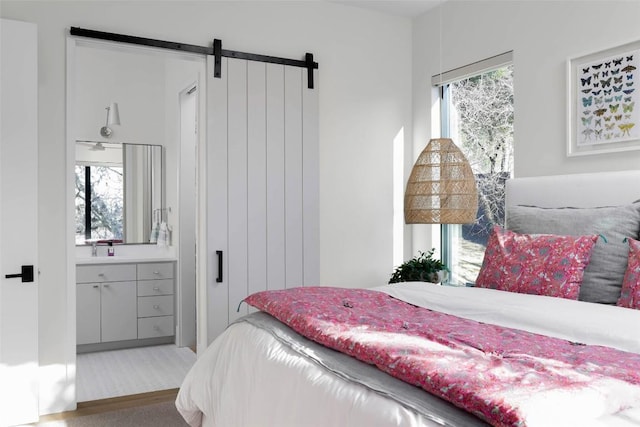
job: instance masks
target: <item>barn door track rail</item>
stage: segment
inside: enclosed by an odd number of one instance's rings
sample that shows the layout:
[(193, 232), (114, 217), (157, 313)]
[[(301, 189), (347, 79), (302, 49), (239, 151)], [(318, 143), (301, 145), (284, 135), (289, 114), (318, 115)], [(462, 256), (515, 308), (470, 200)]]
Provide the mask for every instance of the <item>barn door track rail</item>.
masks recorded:
[(214, 38), (212, 47), (208, 47), (140, 37), (93, 30), (76, 27), (70, 27), (70, 35), (147, 46), (175, 50), (192, 53), (214, 56), (214, 77), (221, 78), (221, 58), (225, 57), (292, 66), (299, 67), (307, 69), (308, 83), (308, 89), (314, 89), (314, 83), (313, 70), (319, 68), (318, 62), (314, 62), (313, 53), (305, 53), (305, 60), (297, 60), (243, 52), (222, 49), (222, 41)]

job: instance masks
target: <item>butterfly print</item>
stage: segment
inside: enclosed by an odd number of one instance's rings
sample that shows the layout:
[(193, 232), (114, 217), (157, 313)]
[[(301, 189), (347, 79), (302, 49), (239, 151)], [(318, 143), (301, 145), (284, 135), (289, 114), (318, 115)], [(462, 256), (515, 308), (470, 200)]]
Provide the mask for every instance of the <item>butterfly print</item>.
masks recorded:
[(610, 68), (611, 64), (611, 61), (607, 62), (605, 62), (605, 68)]
[(626, 104), (622, 104), (622, 106), (623, 112), (628, 113), (626, 112), (631, 113), (633, 110), (635, 102), (631, 102), (633, 103)]
[(592, 96), (587, 97), (589, 98), (582, 98), (583, 107), (586, 107), (592, 105)]
[(610, 95), (612, 91), (611, 89), (607, 90), (604, 90), (604, 94), (606, 95)]
[(633, 74), (629, 74), (626, 76), (627, 80), (631, 80), (633, 78)]
[(609, 108), (613, 114), (614, 113), (617, 112), (618, 108), (619, 108), (620, 104), (616, 104), (614, 105), (609, 105)]
[(593, 65), (592, 68), (597, 70), (601, 68), (603, 64), (598, 64), (600, 65)]
[(625, 114), (624, 117), (626, 119), (631, 119), (631, 114)]
[(599, 119), (596, 119), (595, 122), (594, 127), (600, 127), (602, 126), (601, 121), (603, 120)]
[(620, 92), (622, 90), (623, 86), (621, 83), (619, 86), (615, 86), (614, 84), (613, 88), (614, 92)]
[(622, 130), (622, 135), (624, 136), (625, 134), (629, 136), (630, 136), (630, 132), (631, 128), (636, 124), (634, 123), (624, 123), (626, 124), (621, 124), (617, 126)]
[(603, 98), (605, 97), (601, 96), (599, 97), (594, 98), (594, 100), (597, 106), (598, 105), (599, 105), (603, 103)]
[(625, 85), (628, 87), (632, 86), (633, 84), (633, 82), (627, 82)]
[(609, 86), (610, 86), (611, 81), (611, 77), (605, 80), (600, 80), (600, 82), (603, 88)]
[(615, 115), (614, 118), (616, 121), (620, 121), (622, 118), (622, 114), (618, 115)]
[(614, 59), (613, 61), (614, 65), (621, 65), (622, 61), (623, 61), (623, 57), (622, 57), (618, 59)]
[(589, 78), (581, 78), (582, 86), (588, 85), (591, 84), (591, 77), (587, 77)]
[[(615, 101), (621, 101), (622, 99), (622, 95), (617, 95), (613, 98), (615, 98)], [(611, 102), (613, 101), (609, 101), (607, 102)]]
[(593, 73), (592, 75), (594, 79), (598, 79), (600, 76), (600, 72), (595, 72), (597, 73)]
[(636, 69), (636, 67), (632, 65), (628, 65), (621, 70), (627, 73), (628, 73)]
[(615, 123), (611, 123), (609, 124), (605, 124), (606, 131), (607, 130), (611, 130), (615, 125)]
[(583, 125), (587, 126), (588, 125), (590, 124), (593, 117), (594, 116), (591, 116), (587, 118), (583, 117), (581, 118), (582, 120)]
[(613, 102), (613, 98), (615, 97), (605, 97), (605, 100), (603, 100), (607, 103), (609, 103)]
[(624, 101), (626, 102), (630, 102), (632, 98), (631, 96), (627, 97), (624, 97)]
[(582, 132), (585, 136), (585, 139), (590, 139), (592, 133), (594, 132), (593, 129), (587, 128), (582, 131)]
[(606, 108), (601, 108), (599, 109), (594, 111), (594, 114), (599, 117), (600, 116), (601, 116), (608, 111), (607, 110)]
[(593, 86), (594, 88), (598, 88), (600, 85), (600, 83), (594, 83)]
[(619, 67), (618, 69), (612, 70), (611, 69), (611, 74), (614, 75), (615, 75), (619, 74), (620, 70)]
[(627, 56), (626, 59), (628, 61), (632, 61), (633, 59), (633, 55), (629, 55), (631, 56)]
[(587, 116), (592, 113), (591, 112), (590, 110), (583, 110), (583, 114), (586, 116)]
[(633, 88), (631, 89), (629, 89), (623, 90), (624, 93), (628, 95), (632, 93), (635, 89)]
[[(599, 91), (594, 91), (593, 90), (592, 95), (596, 95), (596, 96), (600, 94), (601, 92), (601, 90), (597, 90)], [(584, 89), (583, 91), (584, 93), (588, 93), (591, 89), (590, 89), (588, 90), (586, 91), (588, 92), (584, 92)]]
[(583, 73), (588, 73), (590, 69), (590, 67), (585, 68), (581, 69), (583, 70)]
[(623, 80), (623, 76), (619, 76), (621, 77), (614, 77), (614, 84), (621, 83)]
[(607, 122), (611, 121), (612, 117), (613, 116), (604, 116), (605, 123), (606, 122)]

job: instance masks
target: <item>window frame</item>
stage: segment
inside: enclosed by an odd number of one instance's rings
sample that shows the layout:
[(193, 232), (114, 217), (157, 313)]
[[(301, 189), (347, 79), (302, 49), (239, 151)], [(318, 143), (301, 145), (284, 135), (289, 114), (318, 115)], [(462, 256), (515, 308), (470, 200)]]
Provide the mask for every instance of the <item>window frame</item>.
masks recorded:
[[(451, 137), (450, 96), (450, 87), (451, 83), (469, 78), (502, 68), (513, 65), (513, 51), (509, 51), (504, 53), (448, 71), (432, 76), (432, 85), (437, 88), (438, 92), (439, 109), (440, 117), (440, 131), (441, 137), (446, 138)], [(458, 224), (440, 224), (440, 249), (441, 259), (444, 264), (450, 268), (454, 265), (455, 258), (452, 239), (457, 234), (461, 234), (462, 230), (462, 226)], [(447, 280), (447, 285), (460, 286), (469, 286), (473, 283), (465, 283), (455, 282), (455, 276), (454, 271), (451, 271)]]

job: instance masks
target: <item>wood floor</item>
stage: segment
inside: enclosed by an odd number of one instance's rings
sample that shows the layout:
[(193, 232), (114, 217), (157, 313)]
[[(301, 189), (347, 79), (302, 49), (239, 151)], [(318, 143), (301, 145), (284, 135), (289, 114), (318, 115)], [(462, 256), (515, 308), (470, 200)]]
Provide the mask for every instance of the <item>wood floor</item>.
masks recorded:
[(178, 391), (177, 387), (174, 389), (164, 390), (106, 399), (83, 402), (78, 402), (76, 411), (71, 411), (48, 415), (40, 417), (39, 423), (64, 420), (89, 415), (124, 409), (169, 401), (175, 401)]

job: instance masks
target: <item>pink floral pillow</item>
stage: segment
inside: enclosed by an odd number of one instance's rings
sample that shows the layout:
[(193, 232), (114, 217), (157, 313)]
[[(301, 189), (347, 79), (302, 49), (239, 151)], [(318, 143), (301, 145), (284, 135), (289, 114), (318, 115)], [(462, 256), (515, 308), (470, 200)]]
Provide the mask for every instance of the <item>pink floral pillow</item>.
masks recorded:
[(629, 252), (627, 268), (623, 279), (621, 295), (617, 303), (618, 306), (636, 309), (640, 309), (640, 241), (629, 238)]
[(513, 292), (543, 295), (577, 300), (584, 271), (589, 262), (592, 249), (598, 237), (597, 235), (577, 236), (564, 236), (545, 234), (520, 234), (495, 226), (490, 236), (481, 269), (476, 282), (477, 287), (490, 288)]

